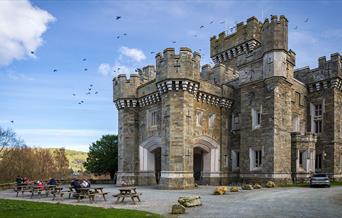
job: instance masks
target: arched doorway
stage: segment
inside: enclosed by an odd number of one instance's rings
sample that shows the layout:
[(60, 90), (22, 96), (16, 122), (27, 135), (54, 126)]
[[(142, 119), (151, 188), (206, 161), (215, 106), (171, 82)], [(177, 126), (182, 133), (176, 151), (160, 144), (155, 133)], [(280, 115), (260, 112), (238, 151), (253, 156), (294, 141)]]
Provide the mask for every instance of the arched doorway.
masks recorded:
[(149, 138), (139, 145), (139, 156), (140, 174), (143, 175), (154, 178), (156, 184), (159, 184), (161, 172), (161, 138), (159, 137), (151, 137)]
[(161, 173), (161, 148), (159, 147), (152, 151), (152, 152), (154, 155), (154, 172), (156, 180), (156, 184), (159, 184)]
[(202, 180), (203, 164), (203, 154), (205, 151), (199, 147), (195, 147), (193, 153), (193, 171), (194, 179), (197, 184), (200, 184)]
[(213, 139), (209, 137), (205, 136), (201, 136), (193, 139), (193, 146), (194, 150), (193, 157), (193, 167), (194, 179), (196, 183), (201, 183), (201, 184), (205, 183), (210, 180), (209, 177), (217, 177), (217, 174), (220, 170), (220, 147), (218, 143)]

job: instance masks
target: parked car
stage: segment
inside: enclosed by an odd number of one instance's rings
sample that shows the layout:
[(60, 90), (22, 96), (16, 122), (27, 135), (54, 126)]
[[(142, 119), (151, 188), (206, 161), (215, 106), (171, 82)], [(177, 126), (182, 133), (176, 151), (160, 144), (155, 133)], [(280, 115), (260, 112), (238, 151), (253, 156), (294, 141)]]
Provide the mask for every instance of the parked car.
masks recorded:
[(314, 174), (310, 179), (310, 187), (318, 186), (322, 186), (329, 187), (331, 186), (329, 177), (325, 174)]

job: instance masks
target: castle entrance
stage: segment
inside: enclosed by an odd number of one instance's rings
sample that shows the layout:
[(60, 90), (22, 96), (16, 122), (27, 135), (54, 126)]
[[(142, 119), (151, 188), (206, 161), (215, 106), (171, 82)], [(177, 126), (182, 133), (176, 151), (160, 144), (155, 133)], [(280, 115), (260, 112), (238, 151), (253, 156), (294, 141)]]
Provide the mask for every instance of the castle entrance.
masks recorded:
[(156, 184), (159, 184), (160, 180), (161, 172), (161, 148), (159, 147), (152, 151), (152, 152), (154, 155), (154, 171), (156, 180)]
[(193, 153), (193, 171), (194, 179), (196, 183), (201, 183), (202, 178), (203, 166), (203, 154), (205, 151), (199, 147), (195, 147)]

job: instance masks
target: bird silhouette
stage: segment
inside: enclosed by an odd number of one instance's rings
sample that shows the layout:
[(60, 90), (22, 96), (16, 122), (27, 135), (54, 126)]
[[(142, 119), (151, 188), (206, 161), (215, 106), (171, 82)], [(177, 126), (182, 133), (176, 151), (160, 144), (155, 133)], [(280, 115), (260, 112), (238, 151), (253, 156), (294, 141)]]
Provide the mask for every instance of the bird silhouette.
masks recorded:
[(213, 21), (212, 21), (208, 24), (213, 24), (215, 22)]
[(226, 21), (221, 21), (220, 24), (224, 24), (225, 22)]
[(121, 37), (119, 36), (115, 37), (118, 39)]
[(306, 18), (304, 22), (307, 23), (309, 20), (309, 18)]
[(87, 89), (90, 91), (93, 89), (89, 88)]
[(76, 96), (76, 94), (71, 94), (74, 96)]
[(156, 52), (152, 51), (151, 50), (150, 54), (154, 54)]
[(177, 43), (175, 42), (177, 41), (172, 41), (173, 44)]
[(199, 35), (195, 34), (194, 37), (197, 37)]
[(93, 87), (93, 84), (88, 85), (91, 87)]
[(30, 51), (31, 55), (32, 54), (36, 53), (34, 51)]
[(88, 92), (86, 94), (88, 95), (92, 93)]
[(127, 33), (123, 33), (124, 37), (125, 36), (129, 35)]
[(57, 69), (53, 69), (53, 72), (57, 72)]
[(81, 103), (82, 102), (78, 102), (79, 106)]
[(298, 28), (298, 26), (295, 26), (294, 30), (297, 30)]
[(88, 59), (84, 58), (83, 57), (82, 61), (86, 61)]
[(10, 121), (13, 125), (14, 121), (13, 120)]
[(201, 24), (200, 29), (205, 27), (202, 25)]
[(88, 69), (86, 68), (84, 68), (84, 71), (88, 71)]
[(97, 90), (95, 93), (96, 94), (98, 94)]
[(121, 16), (116, 16), (116, 20), (122, 19), (121, 18)]

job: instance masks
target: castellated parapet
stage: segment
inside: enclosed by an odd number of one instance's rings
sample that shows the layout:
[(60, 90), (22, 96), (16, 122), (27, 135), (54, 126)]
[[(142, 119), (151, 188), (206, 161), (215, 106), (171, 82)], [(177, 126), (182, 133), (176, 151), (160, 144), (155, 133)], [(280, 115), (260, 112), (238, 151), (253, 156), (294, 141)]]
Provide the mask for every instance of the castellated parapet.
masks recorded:
[(201, 55), (197, 52), (192, 53), (191, 49), (182, 47), (177, 55), (174, 48), (168, 48), (163, 51), (163, 53), (158, 53), (156, 56), (156, 69), (157, 73), (156, 78), (157, 82), (164, 81), (162, 80), (173, 78), (186, 78), (192, 80), (199, 80), (200, 65)]
[(249, 18), (246, 24), (242, 23), (237, 24), (235, 33), (229, 34), (224, 32), (210, 39), (211, 55), (214, 65), (200, 65), (201, 55), (188, 48), (180, 48), (179, 53), (172, 48), (168, 48), (155, 56), (156, 66), (149, 65), (139, 70), (139, 75), (131, 75), (129, 79), (123, 74), (113, 79), (114, 101), (118, 110), (119, 127), (118, 162), (118, 182), (124, 181), (132, 185), (156, 185), (169, 189), (192, 188), (195, 183), (215, 185), (226, 184), (230, 181), (251, 182), (263, 182), (271, 180), (281, 183), (290, 183), (300, 180), (306, 180), (312, 172), (326, 173), (334, 179), (342, 179), (342, 65), (340, 53), (333, 53), (328, 61), (326, 57), (320, 57), (316, 69), (305, 68), (294, 70), (296, 54), (288, 48), (288, 20), (283, 16), (272, 16), (261, 23), (254, 17)]

